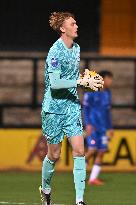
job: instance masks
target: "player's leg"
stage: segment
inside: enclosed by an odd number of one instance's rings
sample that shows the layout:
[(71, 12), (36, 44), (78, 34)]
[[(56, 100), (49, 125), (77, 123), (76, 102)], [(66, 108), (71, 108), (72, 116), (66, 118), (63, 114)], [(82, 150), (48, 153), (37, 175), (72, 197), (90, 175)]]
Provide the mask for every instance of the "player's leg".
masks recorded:
[[(61, 142), (63, 138), (63, 133), (61, 130), (60, 116), (58, 115), (46, 113), (42, 113), (42, 125), (43, 133), (47, 140), (48, 150), (48, 152), (43, 162), (42, 171), (42, 187), (40, 187), (41, 196), (42, 198), (42, 204), (45, 205), (45, 204), (50, 205), (50, 201), (51, 187), (50, 185), (51, 181), (54, 171), (54, 167), (56, 162), (59, 158), (61, 150)], [(62, 122), (62, 119), (61, 120)]]
[(98, 179), (99, 175), (101, 171), (101, 167), (104, 155), (107, 149), (107, 137), (105, 136), (97, 136), (98, 139), (97, 152), (94, 164), (92, 168), (92, 171), (90, 176), (90, 180), (91, 184), (98, 185), (102, 185), (105, 183), (102, 180)]
[(103, 185), (104, 183), (102, 180), (98, 179), (98, 177), (101, 171), (101, 167), (102, 161), (104, 154), (104, 152), (102, 151), (98, 151), (96, 155), (95, 161), (93, 166), (92, 169), (89, 180), (89, 184), (96, 185)]
[(60, 156), (61, 150), (61, 143), (57, 144), (49, 144), (48, 142), (48, 152), (43, 162), (42, 171), (42, 189), (47, 193), (51, 191), (51, 186), (50, 186), (52, 175), (53, 177), (55, 163), (56, 163)]
[(93, 132), (91, 136), (86, 138), (86, 143), (88, 147), (88, 152), (86, 153), (86, 157), (88, 160), (88, 157), (93, 156), (95, 153), (95, 160), (93, 165), (92, 168), (88, 182), (88, 184), (93, 185), (102, 185), (103, 183), (102, 181), (98, 179), (98, 176), (101, 170), (101, 162), (103, 153), (104, 152), (100, 150), (100, 152), (98, 151), (100, 147), (101, 142), (99, 138), (100, 138), (97, 132)]
[(85, 160), (84, 147), (83, 129), (82, 127), (81, 112), (78, 110), (73, 110), (75, 111), (71, 113), (71, 112), (67, 114), (67, 118), (65, 124), (64, 130), (67, 136), (72, 147), (73, 158), (74, 162), (74, 166), (73, 170), (75, 187), (76, 193), (76, 204), (84, 204), (83, 199), (84, 192), (85, 188), (86, 168)]
[(59, 159), (61, 150), (61, 143), (57, 144), (49, 144), (48, 142), (48, 152), (43, 162), (42, 171), (42, 186), (38, 189), (40, 189), (42, 204), (45, 205), (50, 205), (51, 203), (51, 184), (50, 186), (51, 181), (54, 171), (54, 167), (57, 160)]
[[(92, 136), (88, 136), (85, 140), (86, 142), (87, 150), (85, 154), (86, 161), (86, 165), (90, 165), (88, 163), (91, 158), (93, 157), (94, 158), (97, 151), (96, 146), (96, 142), (95, 142), (93, 138), (92, 140)], [(88, 184), (91, 184), (93, 175), (92, 176), (92, 172), (91, 170), (90, 175), (88, 180)]]
[(84, 150), (84, 140), (83, 136), (71, 136), (73, 137), (69, 137), (69, 141), (72, 147), (72, 151), (74, 162), (73, 175), (74, 173), (74, 179), (76, 194), (76, 204), (78, 204), (83, 203), (83, 199), (85, 187), (86, 171), (85, 157)]
[(87, 164), (89, 160), (95, 155), (96, 151), (96, 149), (93, 149), (87, 148), (87, 150), (85, 154), (85, 157)]
[(96, 147), (96, 140), (95, 142), (94, 138), (91, 137), (93, 136), (89, 136), (85, 138), (85, 139), (87, 150), (85, 153), (86, 164), (87, 162), (88, 164), (89, 159), (93, 157), (95, 154), (97, 150)]
[[(85, 156), (86, 156), (86, 157), (87, 162), (90, 158), (96, 154), (97, 154), (98, 140), (96, 132), (93, 132), (91, 136), (86, 137), (86, 144), (88, 149)], [(95, 178), (96, 171), (95, 170), (96, 167), (95, 164), (94, 164), (90, 173), (89, 180), (88, 179), (88, 184), (92, 184), (94, 182)]]

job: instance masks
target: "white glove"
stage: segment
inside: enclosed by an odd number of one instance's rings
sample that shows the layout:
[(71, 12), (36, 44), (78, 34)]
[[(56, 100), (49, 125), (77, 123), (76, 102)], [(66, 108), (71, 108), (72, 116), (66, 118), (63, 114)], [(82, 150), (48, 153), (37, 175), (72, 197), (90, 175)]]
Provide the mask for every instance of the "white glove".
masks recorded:
[(103, 86), (104, 82), (102, 77), (98, 74), (95, 76), (91, 76), (89, 82), (89, 86), (86, 86), (95, 91), (99, 91), (98, 90), (103, 88)]
[(103, 86), (104, 82), (102, 77), (98, 74), (92, 71), (90, 71), (87, 69), (85, 69), (85, 71), (84, 76), (80, 76), (80, 78), (81, 79), (77, 80), (77, 84), (83, 86), (87, 88), (89, 88), (95, 91), (97, 91), (102, 88), (103, 88)]

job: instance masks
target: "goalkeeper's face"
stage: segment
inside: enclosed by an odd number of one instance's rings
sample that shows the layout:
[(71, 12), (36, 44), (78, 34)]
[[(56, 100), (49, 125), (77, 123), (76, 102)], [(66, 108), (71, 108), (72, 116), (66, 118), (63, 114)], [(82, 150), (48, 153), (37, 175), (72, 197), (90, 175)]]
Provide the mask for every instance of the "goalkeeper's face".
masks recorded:
[(78, 27), (75, 20), (71, 17), (70, 17), (66, 19), (60, 29), (63, 35), (64, 35), (74, 40), (78, 35), (77, 33), (78, 29)]

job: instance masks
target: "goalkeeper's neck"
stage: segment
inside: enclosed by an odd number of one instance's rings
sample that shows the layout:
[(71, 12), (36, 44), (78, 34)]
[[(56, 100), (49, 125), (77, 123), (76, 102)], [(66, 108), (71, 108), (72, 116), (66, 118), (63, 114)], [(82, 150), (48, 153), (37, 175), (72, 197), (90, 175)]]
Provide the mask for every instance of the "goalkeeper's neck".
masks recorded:
[(72, 40), (75, 40), (67, 36), (62, 34), (62, 36), (60, 37), (64, 43), (67, 48), (69, 49), (73, 47), (73, 43), (74, 41)]

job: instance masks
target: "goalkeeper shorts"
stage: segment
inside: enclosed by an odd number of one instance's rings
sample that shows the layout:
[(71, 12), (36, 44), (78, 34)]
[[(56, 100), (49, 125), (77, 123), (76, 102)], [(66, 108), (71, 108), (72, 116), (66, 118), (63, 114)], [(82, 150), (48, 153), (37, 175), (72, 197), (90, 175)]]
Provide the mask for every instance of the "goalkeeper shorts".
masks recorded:
[(68, 137), (77, 136), (83, 136), (83, 129), (81, 115), (81, 110), (80, 110), (77, 112), (70, 112), (70, 110), (67, 110), (69, 111), (65, 114), (59, 114), (49, 113), (42, 111), (41, 116), (42, 114), (42, 128), (43, 134), (47, 140), (48, 143), (51, 144), (58, 144), (63, 140), (65, 135)]

